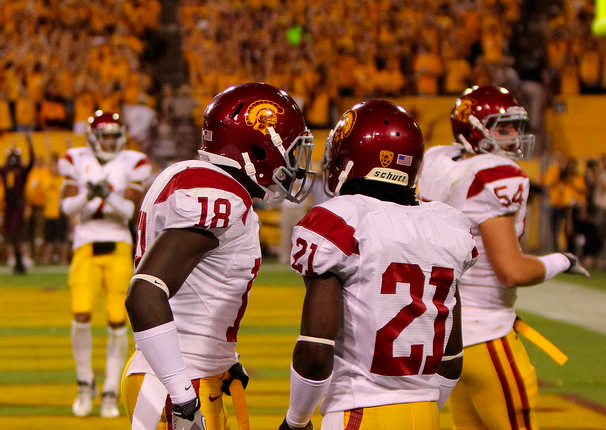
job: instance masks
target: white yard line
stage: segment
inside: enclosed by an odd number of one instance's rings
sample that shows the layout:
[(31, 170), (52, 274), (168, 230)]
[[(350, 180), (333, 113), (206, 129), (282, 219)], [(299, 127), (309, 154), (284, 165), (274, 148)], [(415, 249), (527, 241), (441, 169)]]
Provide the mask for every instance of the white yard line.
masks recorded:
[(541, 285), (530, 287), (523, 287), (518, 289), (518, 299), (516, 303), (516, 308), (551, 319), (560, 321), (583, 327), (606, 335), (606, 292), (580, 286), (559, 280), (551, 280)]

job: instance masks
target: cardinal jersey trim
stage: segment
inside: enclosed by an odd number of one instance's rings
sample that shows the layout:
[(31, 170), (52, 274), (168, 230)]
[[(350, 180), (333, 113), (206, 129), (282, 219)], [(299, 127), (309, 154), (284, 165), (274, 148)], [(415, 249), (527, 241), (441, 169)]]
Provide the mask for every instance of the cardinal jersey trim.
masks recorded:
[(347, 256), (354, 254), (359, 255), (359, 244), (357, 240), (354, 236), (355, 230), (352, 226), (348, 225), (345, 220), (327, 209), (320, 207), (315, 207), (297, 224), (316, 233), (328, 240), (336, 246)]
[(482, 192), (486, 184), (500, 180), (515, 177), (520, 177), (527, 178), (526, 174), (518, 167), (509, 165), (503, 165), (482, 170), (477, 173), (471, 185), (468, 190), (467, 199), (472, 198)]
[[(252, 206), (253, 202), (248, 192), (241, 186), (236, 186), (237, 183), (231, 177), (207, 168), (191, 167), (175, 174), (160, 193), (154, 203), (155, 204), (165, 202), (176, 190), (185, 189), (190, 189), (198, 187), (203, 183), (205, 187), (220, 189), (234, 194), (242, 200), (249, 211)], [(242, 217), (243, 223), (246, 223), (246, 214)]]

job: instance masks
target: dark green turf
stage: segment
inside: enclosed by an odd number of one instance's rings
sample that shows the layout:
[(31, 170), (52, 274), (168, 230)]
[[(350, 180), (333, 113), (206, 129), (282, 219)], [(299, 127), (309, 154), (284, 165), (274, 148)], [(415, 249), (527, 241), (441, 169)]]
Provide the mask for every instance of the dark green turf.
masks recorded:
[(595, 402), (606, 405), (606, 336), (583, 328), (547, 319), (524, 312), (519, 312), (521, 318), (553, 343), (569, 357), (568, 361), (562, 366), (560, 366), (535, 345), (528, 341), (522, 336), (530, 358), (537, 371), (538, 379), (546, 384), (540, 388), (545, 392), (560, 394), (567, 393), (575, 393)]
[[(606, 404), (606, 336), (575, 326), (547, 319), (529, 313), (519, 312), (524, 320), (553, 342), (569, 357), (569, 361), (563, 366), (558, 365), (535, 346), (525, 341), (531, 360), (537, 369), (538, 378), (545, 384), (540, 389), (545, 392), (577, 394), (602, 405)], [(35, 268), (30, 274), (17, 276), (4, 273), (0, 274), (0, 288), (10, 286), (62, 289), (66, 288), (68, 272)], [(280, 265), (270, 260), (263, 263), (255, 284), (270, 286), (295, 286), (303, 288), (302, 278), (292, 271), (288, 265)], [(34, 371), (4, 372), (0, 371), (0, 384), (11, 384), (18, 380), (29, 383), (46, 382), (71, 383), (73, 379), (73, 370), (48, 372)], [(0, 336), (69, 336), (69, 327), (38, 327), (36, 328), (8, 328), (0, 329)], [(576, 276), (558, 275), (557, 280), (579, 284), (587, 287), (606, 291), (606, 270), (591, 270), (592, 277), (588, 279)], [(263, 327), (244, 324), (241, 329), (241, 334), (298, 334), (298, 325)], [(287, 370), (270, 369), (256, 369), (264, 377), (270, 378), (287, 377)], [(104, 336), (104, 328), (95, 328), (95, 335)], [(10, 303), (2, 302), (2, 306), (10, 306)]]

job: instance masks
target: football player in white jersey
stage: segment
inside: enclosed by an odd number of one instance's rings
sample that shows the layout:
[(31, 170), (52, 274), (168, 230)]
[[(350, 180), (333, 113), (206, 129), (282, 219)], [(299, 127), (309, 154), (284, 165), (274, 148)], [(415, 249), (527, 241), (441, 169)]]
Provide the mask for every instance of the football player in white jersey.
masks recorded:
[(146, 155), (137, 151), (125, 150), (126, 132), (118, 114), (98, 111), (89, 120), (87, 135), (87, 146), (69, 149), (59, 161), (59, 171), (65, 178), (60, 204), (62, 212), (75, 219), (73, 239), (73, 252), (68, 281), (71, 297), (71, 309), (74, 316), (71, 331), (72, 348), (76, 367), (78, 386), (78, 394), (73, 406), (73, 413), (77, 416), (86, 416), (91, 414), (97, 392), (91, 360), (92, 350), (91, 318), (95, 299), (102, 287), (107, 296), (108, 339), (106, 354), (106, 375), (101, 398), (101, 417), (114, 417), (119, 415), (117, 403), (121, 375), (126, 357), (128, 344), (127, 329), (127, 316), (124, 302), (128, 286), (133, 273), (132, 238), (129, 222), (134, 216), (143, 197), (144, 189), (143, 184), (151, 172), (151, 165)]
[(284, 199), (300, 203), (309, 192), (315, 173), (310, 171), (313, 140), (298, 106), (287, 93), (265, 83), (249, 83), (231, 87), (214, 97), (205, 110), (200, 160), (183, 161), (170, 166), (156, 178), (145, 198), (139, 215), (135, 261), (136, 267), (126, 302), (137, 345), (137, 349), (127, 365), (122, 382), (127, 408), (134, 429), (176, 428), (225, 429), (227, 417), (221, 394), (245, 387), (248, 379), (239, 361), (235, 348), (239, 326), (247, 305), (250, 288), (261, 264), (258, 215), (253, 211), (253, 197), (276, 205)]
[(439, 429), (439, 411), (458, 379), (462, 364), (459, 304), (457, 280), (475, 261), (477, 254), (468, 219), (459, 211), (441, 203), (420, 203), (415, 197), (415, 181), (424, 153), (423, 135), (411, 115), (398, 105), (382, 100), (371, 100), (356, 105), (344, 113), (327, 140), (323, 165), (325, 189), (334, 198), (314, 207), (298, 224), (293, 231), (291, 261), (292, 268), (303, 276), (306, 288), (300, 333), (293, 354), (290, 384), (290, 405), (280, 429), (313, 428), (310, 420), (317, 405), (325, 397), (320, 406), (323, 430), (363, 429)]
[(523, 132), (528, 120), (527, 113), (506, 89), (490, 86), (468, 88), (455, 102), (450, 118), (456, 143), (449, 146), (435, 146), (426, 152), (418, 183), (419, 198), (425, 201), (441, 201), (461, 210), (469, 217), (480, 256), (477, 263), (460, 280), (465, 358), (461, 378), (450, 398), (455, 428), (503, 430), (508, 429), (537, 429), (535, 412), (538, 396), (536, 373), (514, 328), (516, 288), (538, 284), (562, 272), (589, 275), (574, 255), (558, 253), (538, 257), (523, 253), (518, 240), (523, 233), (530, 180), (514, 160), (530, 157), (534, 144), (534, 136)]

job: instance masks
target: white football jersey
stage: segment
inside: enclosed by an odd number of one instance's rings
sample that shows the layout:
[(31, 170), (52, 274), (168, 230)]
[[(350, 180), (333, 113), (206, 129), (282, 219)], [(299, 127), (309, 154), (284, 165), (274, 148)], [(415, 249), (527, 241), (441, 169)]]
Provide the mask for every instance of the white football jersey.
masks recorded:
[[(115, 158), (104, 164), (100, 164), (91, 149), (87, 147), (70, 148), (59, 161), (58, 166), (60, 174), (66, 177), (66, 182), (77, 186), (80, 193), (87, 193), (86, 183), (90, 181), (95, 183), (105, 179), (110, 183), (113, 192), (123, 197), (127, 188), (131, 187), (143, 190), (143, 183), (151, 173), (151, 164), (146, 155), (138, 151), (126, 150), (120, 151)], [(73, 248), (75, 249), (87, 243), (98, 241), (107, 241), (132, 243), (132, 238), (128, 225), (128, 221), (118, 215), (112, 207), (104, 202), (100, 197), (96, 197), (87, 203), (83, 210), (77, 216), (77, 221), (74, 229)]]
[[(178, 332), (180, 346), (190, 377), (198, 378), (216, 375), (225, 371), (237, 362), (238, 357), (235, 351), (238, 329), (246, 308), (250, 289), (260, 267), (261, 259), (258, 216), (253, 210), (253, 201), (246, 189), (226, 172), (210, 163), (196, 160), (177, 162), (165, 170), (156, 178), (146, 195), (138, 219), (135, 265), (139, 262), (146, 250), (165, 229), (184, 228), (199, 228), (212, 232), (219, 242), (218, 246), (207, 253), (194, 269), (178, 292), (169, 300)], [(144, 372), (152, 373), (142, 354), (138, 352), (128, 372)]]
[(438, 202), (406, 206), (361, 195), (343, 195), (316, 206), (294, 228), (291, 261), (293, 269), (304, 276), (330, 272), (338, 276), (343, 285), (343, 323), (336, 340), (333, 377), (326, 397), (321, 405), (321, 414), (358, 408), (410, 402), (437, 401), (439, 394), (438, 384), (433, 377), (441, 360), (452, 329), (457, 279), (475, 262), (476, 252), (469, 221), (460, 211)]
[(504, 286), (497, 277), (485, 253), (482, 239), (479, 230), (479, 225), (488, 219), (509, 214), (515, 214), (515, 227), (518, 237), (523, 236), (526, 207), (529, 190), (529, 179), (515, 162), (506, 158), (491, 154), (482, 154), (466, 159), (461, 158), (460, 146), (435, 146), (426, 152), (417, 185), (419, 198), (425, 201), (441, 201), (459, 209), (469, 217), (480, 256), (477, 263), (461, 279), (460, 287), (463, 310), (463, 338), (465, 347), (505, 336), (512, 329), (515, 318), (515, 303), (517, 296), (517, 289)]

